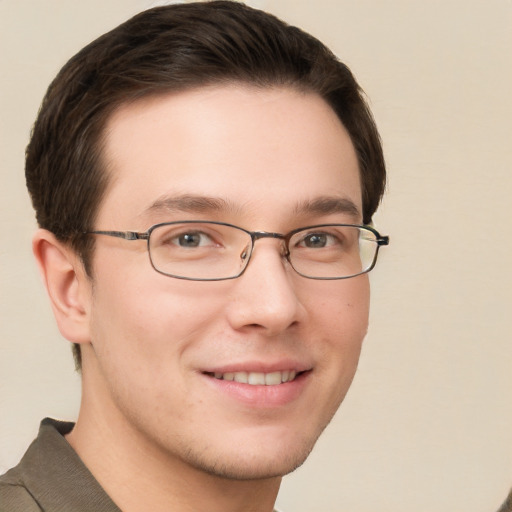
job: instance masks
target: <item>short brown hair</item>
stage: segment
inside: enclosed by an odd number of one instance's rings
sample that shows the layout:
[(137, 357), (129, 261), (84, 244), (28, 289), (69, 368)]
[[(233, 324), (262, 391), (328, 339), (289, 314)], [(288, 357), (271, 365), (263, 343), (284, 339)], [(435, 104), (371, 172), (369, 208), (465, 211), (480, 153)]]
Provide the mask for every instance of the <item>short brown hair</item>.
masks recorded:
[(144, 11), (92, 42), (68, 61), (51, 84), (43, 101), (26, 153), (26, 179), (39, 225), (54, 233), (60, 240), (69, 243), (80, 256), (89, 275), (93, 238), (82, 235), (94, 228), (95, 217), (110, 178), (102, 164), (103, 132), (109, 116), (121, 105), (143, 97), (208, 85), (237, 82), (263, 87), (286, 86), (320, 95), (334, 110), (350, 135), (358, 157), (362, 183), (363, 222), (370, 223), (385, 188), (385, 167), (380, 138), (362, 91), (347, 66), (341, 62), (317, 39), (267, 13), (234, 1), (213, 1), (163, 6)]

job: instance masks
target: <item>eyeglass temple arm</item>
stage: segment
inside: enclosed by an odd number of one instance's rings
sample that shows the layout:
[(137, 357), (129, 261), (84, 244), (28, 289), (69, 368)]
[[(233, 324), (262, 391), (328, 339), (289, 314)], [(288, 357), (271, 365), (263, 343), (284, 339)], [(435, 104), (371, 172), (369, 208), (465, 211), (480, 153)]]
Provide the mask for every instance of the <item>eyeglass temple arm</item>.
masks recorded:
[(381, 237), (377, 238), (377, 244), (380, 246), (385, 246), (389, 245), (389, 236), (379, 236)]
[(86, 234), (94, 234), (110, 236), (120, 238), (127, 240), (146, 240), (150, 237), (148, 233), (143, 233), (128, 231), (91, 231)]

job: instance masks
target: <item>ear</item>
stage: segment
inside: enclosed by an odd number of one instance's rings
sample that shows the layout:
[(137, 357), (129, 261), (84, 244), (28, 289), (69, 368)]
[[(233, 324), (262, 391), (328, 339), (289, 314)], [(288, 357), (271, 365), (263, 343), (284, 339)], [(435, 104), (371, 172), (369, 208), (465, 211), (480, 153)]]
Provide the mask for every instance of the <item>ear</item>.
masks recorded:
[(32, 244), (33, 252), (37, 262), (41, 276), (48, 293), (55, 318), (61, 334), (68, 340), (74, 343), (90, 343), (89, 317), (91, 294), (91, 284), (90, 279), (86, 274), (80, 259), (72, 249), (58, 240), (53, 233), (40, 228), (34, 235)]

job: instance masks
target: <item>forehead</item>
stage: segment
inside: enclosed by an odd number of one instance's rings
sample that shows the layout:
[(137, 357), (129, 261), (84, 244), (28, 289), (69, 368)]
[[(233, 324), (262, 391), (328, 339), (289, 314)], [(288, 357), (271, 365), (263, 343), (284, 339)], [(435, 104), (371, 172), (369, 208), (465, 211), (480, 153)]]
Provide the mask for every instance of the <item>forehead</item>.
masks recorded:
[(110, 119), (105, 132), (105, 150), (108, 172), (112, 173), (111, 184), (99, 212), (99, 223), (145, 222), (158, 213), (155, 204), (171, 204), (176, 197), (206, 197), (225, 205), (230, 214), (253, 216), (266, 210), (279, 214), (296, 209), (298, 204), (312, 202), (321, 197), (339, 198), (353, 203), (357, 211), (361, 212), (361, 192), (357, 159), (350, 137), (332, 109), (316, 94), (300, 92), (289, 88), (259, 88), (230, 85), (204, 88), (145, 99), (122, 107)]

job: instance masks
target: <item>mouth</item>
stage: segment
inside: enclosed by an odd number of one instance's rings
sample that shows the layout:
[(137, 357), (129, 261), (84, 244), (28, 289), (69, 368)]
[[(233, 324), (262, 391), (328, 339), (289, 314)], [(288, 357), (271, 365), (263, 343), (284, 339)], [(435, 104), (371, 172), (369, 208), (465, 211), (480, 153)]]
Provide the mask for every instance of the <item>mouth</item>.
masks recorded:
[(301, 397), (305, 389), (311, 386), (310, 376), (314, 370), (310, 367), (294, 364), (267, 364), (256, 363), (254, 364), (233, 365), (223, 368), (212, 368), (201, 372), (212, 387), (216, 396), (222, 396), (227, 398), (231, 407), (234, 402), (254, 410), (279, 408), (290, 405)]
[(232, 381), (239, 383), (255, 386), (275, 386), (294, 381), (297, 378), (305, 372), (298, 372), (295, 370), (285, 370), (266, 373), (262, 372), (243, 371), (220, 373), (222, 372), (206, 372), (205, 374), (211, 377), (219, 380)]

